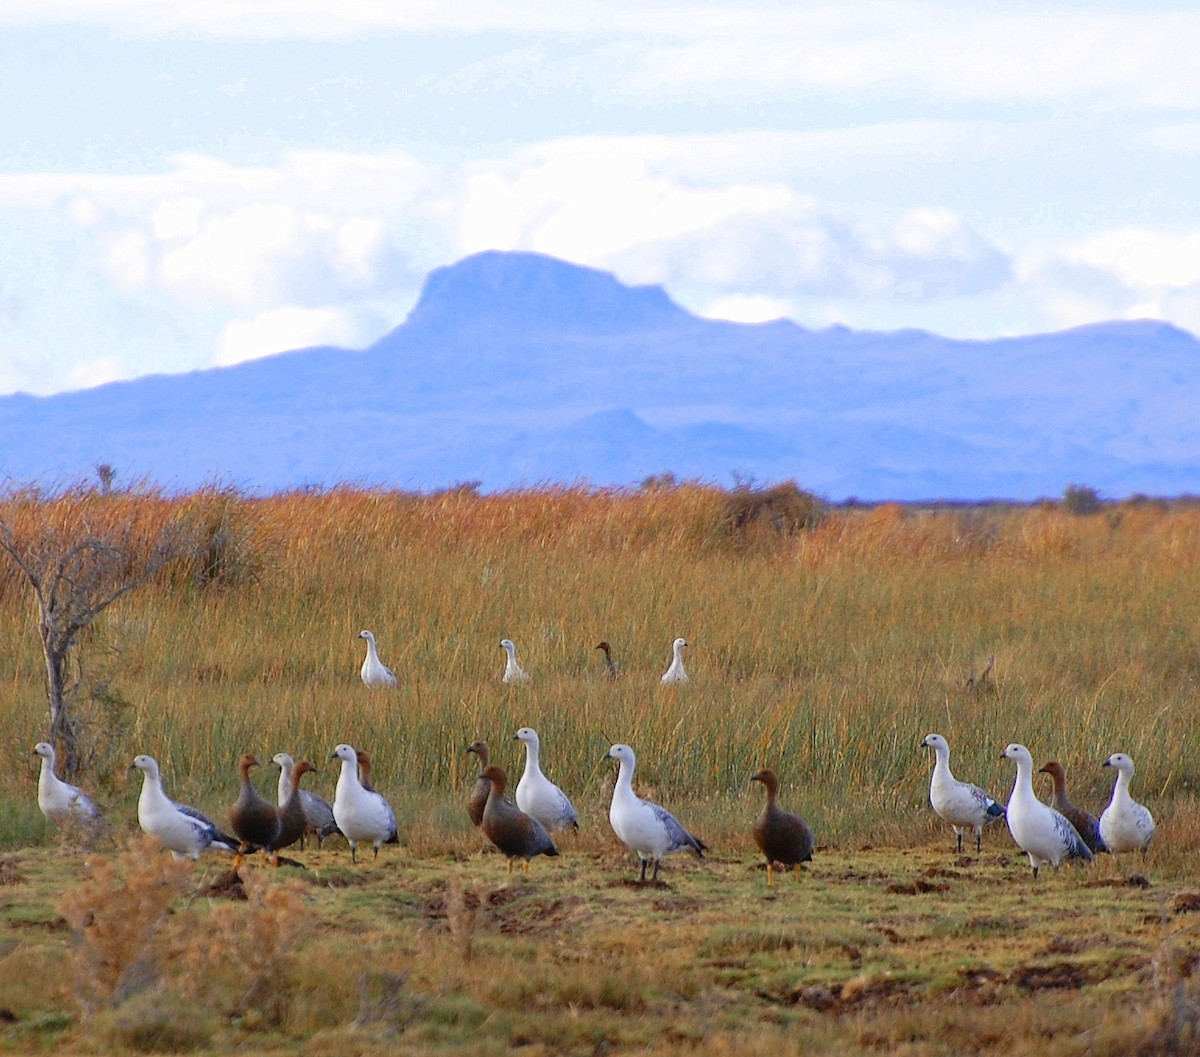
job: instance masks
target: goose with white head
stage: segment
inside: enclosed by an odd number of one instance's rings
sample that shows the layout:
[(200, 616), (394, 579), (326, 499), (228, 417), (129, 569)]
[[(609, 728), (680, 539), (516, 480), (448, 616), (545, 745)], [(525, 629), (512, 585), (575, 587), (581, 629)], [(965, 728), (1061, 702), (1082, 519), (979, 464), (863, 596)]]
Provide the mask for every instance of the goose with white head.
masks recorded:
[(1036, 879), (1040, 866), (1048, 864), (1056, 868), (1064, 861), (1076, 858), (1089, 861), (1093, 858), (1092, 852), (1069, 821), (1059, 812), (1045, 804), (1036, 797), (1032, 785), (1032, 755), (1023, 744), (1012, 743), (1005, 748), (1001, 757), (1015, 761), (1017, 770), (1013, 790), (1009, 800), (1006, 815), (1008, 826), (1014, 840), (1027, 855)]

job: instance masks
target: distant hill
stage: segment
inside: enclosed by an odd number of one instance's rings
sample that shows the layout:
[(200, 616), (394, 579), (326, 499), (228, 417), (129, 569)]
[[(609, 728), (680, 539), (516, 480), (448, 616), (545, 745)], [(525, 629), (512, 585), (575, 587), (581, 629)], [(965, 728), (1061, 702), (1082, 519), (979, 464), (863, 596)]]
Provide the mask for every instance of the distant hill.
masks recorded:
[(1200, 343), (1189, 333), (1159, 322), (1115, 322), (1044, 335), (988, 341), (956, 341), (917, 331), (871, 333), (836, 327), (813, 332), (786, 321), (749, 325), (700, 319), (676, 305), (660, 287), (626, 287), (609, 274), (535, 254), (487, 252), (432, 272), (408, 320), (364, 350), (311, 348), (185, 375), (154, 376), (51, 397), (0, 397), (0, 473), (13, 481), (61, 482), (93, 476), (97, 461), (116, 466), (120, 482), (145, 476), (176, 489), (217, 481), (260, 492), (346, 482), (423, 490), (479, 480), (487, 490), (548, 482), (630, 484), (662, 471), (714, 481), (790, 479), (830, 499), (1031, 498), (1060, 495), (1073, 482), (1107, 495), (1200, 493)]

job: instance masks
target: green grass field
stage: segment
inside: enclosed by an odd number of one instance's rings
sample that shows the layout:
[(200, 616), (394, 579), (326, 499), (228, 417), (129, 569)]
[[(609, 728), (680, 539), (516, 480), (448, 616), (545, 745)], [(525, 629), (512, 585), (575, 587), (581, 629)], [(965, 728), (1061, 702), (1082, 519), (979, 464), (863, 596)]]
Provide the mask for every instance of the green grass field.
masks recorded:
[[(247, 500), (224, 492), (174, 501), (203, 507), (213, 526), (203, 568), (173, 568), (103, 613), (75, 660), (90, 753), (81, 781), (113, 821), (114, 842), (83, 856), (53, 833), (37, 811), (31, 745), (46, 735), (45, 697), (32, 601), (11, 569), (0, 580), (0, 625), (6, 644), (0, 738), (11, 762), (0, 778), (0, 1051), (85, 1052), (581, 1053), (1140, 1053), (1196, 1052), (1198, 861), (1197, 673), (1200, 668), (1200, 511), (1184, 504), (1128, 503), (1082, 518), (1053, 507), (911, 510), (895, 507), (828, 511), (819, 523), (780, 500), (748, 518), (745, 495), (691, 486), (628, 494), (549, 490), (483, 498), (468, 491), (429, 497), (347, 491)], [(205, 892), (224, 870), (218, 857), (181, 872), (137, 842), (130, 758), (141, 751), (160, 759), (169, 793), (221, 816), (237, 794), (236, 758), (244, 751), (309, 756), (321, 770), (308, 785), (332, 797), (331, 747), (344, 740), (370, 750), (405, 843), (352, 870), (343, 843), (296, 855), (304, 869), (243, 868), (247, 901)], [(1006, 799), (1013, 773), (999, 753), (1010, 740), (1065, 763), (1074, 799), (1099, 811), (1113, 781), (1103, 759), (1124, 750), (1138, 763), (1133, 793), (1154, 810), (1160, 831), (1149, 861), (1047, 872), (1036, 884), (1003, 827), (988, 830), (982, 855), (955, 856), (952, 835), (927, 806), (930, 757), (919, 741), (934, 729), (950, 739), (954, 772)], [(523, 762), (510, 736), (522, 724), (539, 729), (546, 772), (573, 796), (585, 823), (558, 858), (511, 880), (462, 810), (476, 767), (464, 747), (482, 737), (515, 780)], [(636, 864), (606, 826), (612, 741), (638, 750), (637, 788), (667, 805), (713, 849), (708, 861), (671, 860), (661, 888), (636, 888)], [(782, 806), (805, 813), (817, 834), (817, 857), (798, 885), (787, 876), (770, 892), (748, 832), (762, 797), (748, 777), (765, 764), (780, 772)], [(90, 497), (92, 522), (161, 518), (174, 504), (156, 497)], [(400, 687), (369, 692), (358, 679), (362, 628), (372, 628)], [(500, 637), (514, 638), (533, 683), (504, 687)], [(689, 639), (687, 686), (659, 685), (676, 634)], [(623, 677), (603, 679), (599, 639), (609, 640)], [(981, 689), (963, 685), (995, 655), (994, 677)], [(81, 524), (79, 509), (56, 509), (60, 525)]]

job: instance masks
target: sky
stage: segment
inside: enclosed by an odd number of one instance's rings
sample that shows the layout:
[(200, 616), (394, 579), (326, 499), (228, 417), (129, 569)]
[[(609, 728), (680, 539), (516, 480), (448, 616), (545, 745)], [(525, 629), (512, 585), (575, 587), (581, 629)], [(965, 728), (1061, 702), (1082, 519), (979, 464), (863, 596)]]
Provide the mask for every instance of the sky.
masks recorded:
[(798, 2), (792, 0), (570, 0), (566, 2), (414, 0), (3, 0), (0, 18), (0, 391), (48, 394), (153, 373), (199, 370), (314, 344), (365, 345), (404, 321), (428, 272), (483, 249), (533, 250), (613, 272), (625, 282), (661, 284), (686, 309), (712, 318), (890, 330), (909, 326), (966, 339), (1036, 333), (1107, 319), (1158, 318), (1200, 333), (1200, 9), (1161, 2)]

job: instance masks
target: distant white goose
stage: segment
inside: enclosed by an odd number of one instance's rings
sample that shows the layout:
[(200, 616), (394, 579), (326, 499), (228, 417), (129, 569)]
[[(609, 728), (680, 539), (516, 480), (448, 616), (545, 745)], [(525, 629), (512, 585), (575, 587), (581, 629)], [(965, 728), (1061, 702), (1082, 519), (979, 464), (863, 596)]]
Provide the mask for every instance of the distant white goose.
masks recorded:
[(38, 742), (30, 752), (42, 758), (38, 785), (38, 805), (44, 816), (58, 827), (71, 826), (81, 826), (89, 829), (103, 824), (100, 813), (90, 798), (77, 787), (58, 778), (54, 771), (56, 760), (55, 750), (48, 742)]
[(1109, 804), (1100, 816), (1099, 825), (1101, 835), (1109, 851), (1116, 855), (1123, 852), (1140, 851), (1145, 855), (1154, 836), (1156, 825), (1150, 811), (1143, 805), (1133, 800), (1129, 792), (1130, 781), (1134, 772), (1134, 764), (1131, 757), (1123, 753), (1115, 753), (1108, 758), (1104, 765), (1114, 767), (1118, 774)]
[[(314, 833), (318, 840), (318, 848), (322, 847), (324, 839), (333, 834), (340, 832), (334, 819), (332, 805), (321, 796), (303, 788), (299, 796), (307, 823), (308, 831)], [(293, 757), (286, 753), (276, 753), (271, 760), (280, 767), (277, 796), (278, 806), (283, 807), (291, 796), (293, 786), (292, 774), (295, 763)], [(300, 840), (300, 848), (304, 847), (303, 835)]]
[(516, 788), (515, 797), (518, 808), (535, 819), (551, 832), (570, 827), (578, 828), (578, 815), (569, 799), (558, 786), (545, 777), (540, 768), (540, 740), (538, 735), (531, 727), (521, 727), (514, 736), (514, 740), (519, 740), (525, 745), (526, 761), (524, 772)]
[(148, 755), (139, 755), (134, 758), (132, 766), (143, 772), (143, 783), (138, 802), (138, 820), (143, 831), (170, 850), (174, 859), (179, 860), (186, 858), (197, 860), (202, 852), (213, 848), (236, 853), (239, 843), (236, 838), (223, 833), (205, 816), (194, 808), (171, 801), (164, 792), (158, 762)]
[(672, 646), (672, 660), (668, 668), (661, 677), (662, 684), (684, 683), (688, 682), (688, 676), (684, 667), (682, 650), (690, 644), (684, 638), (680, 637), (674, 640)]
[(507, 684), (514, 683), (528, 683), (533, 678), (518, 664), (515, 643), (510, 639), (505, 638), (500, 641), (499, 645), (506, 651), (507, 657), (505, 669), (503, 676), (503, 682)]
[(355, 749), (347, 744), (338, 744), (329, 757), (341, 760), (341, 769), (337, 783), (332, 808), (335, 821), (350, 845), (352, 853), (352, 862), (356, 862), (356, 848), (360, 841), (372, 842), (375, 858), (382, 843), (396, 841), (397, 833), (394, 815), (381, 794), (364, 789), (359, 778), (359, 764)]
[(1007, 823), (1014, 840), (1028, 856), (1036, 879), (1041, 865), (1048, 863), (1057, 868), (1065, 859), (1078, 858), (1089, 861), (1093, 858), (1092, 853), (1073, 826), (1062, 814), (1045, 804), (1036, 797), (1032, 784), (1032, 756), (1025, 746), (1013, 743), (1007, 746), (1001, 757), (1015, 760), (1017, 769), (1015, 782), (1007, 807)]
[(662, 856), (676, 851), (689, 850), (702, 857), (706, 847), (699, 839), (688, 833), (676, 819), (660, 805), (640, 798), (633, 791), (632, 778), (636, 764), (635, 752), (628, 745), (614, 744), (606, 757), (618, 760), (619, 768), (609, 812), (610, 823), (617, 837), (639, 856), (641, 867), (639, 882), (644, 882), (648, 863), (653, 861), (654, 869), (652, 880), (657, 880)]
[(930, 803), (936, 813), (951, 824), (956, 836), (956, 849), (958, 854), (962, 854), (963, 836), (967, 829), (974, 830), (978, 854), (980, 850), (983, 827), (1004, 817), (1006, 809), (978, 786), (956, 779), (951, 772), (949, 764), (950, 751), (947, 740), (941, 734), (931, 733), (923, 739), (922, 745), (934, 750), (935, 762), (930, 785)]
[(392, 670), (382, 663), (378, 655), (375, 636), (370, 630), (364, 630), (359, 633), (359, 637), (367, 641), (367, 654), (360, 671), (361, 678), (365, 685), (372, 688), (397, 686), (398, 680)]

